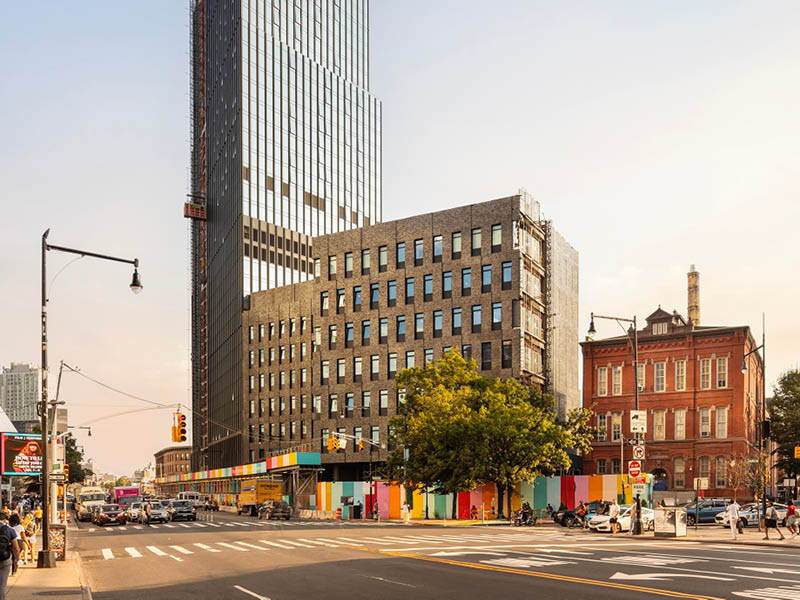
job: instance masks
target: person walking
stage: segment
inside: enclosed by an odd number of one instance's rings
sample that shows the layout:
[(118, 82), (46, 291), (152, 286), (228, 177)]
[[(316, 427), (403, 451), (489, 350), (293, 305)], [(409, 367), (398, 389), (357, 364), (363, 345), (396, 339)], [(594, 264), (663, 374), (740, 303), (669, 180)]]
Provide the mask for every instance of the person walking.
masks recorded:
[(143, 507), (145, 524), (149, 527), (151, 526), (150, 524), (152, 508), (150, 501), (148, 499)]
[(34, 513), (35, 520), (37, 529), (41, 527), (41, 524), (43, 515), (42, 510), (41, 503), (37, 503)]
[(796, 537), (798, 534), (797, 525), (796, 523), (797, 519), (796, 508), (794, 503), (791, 499), (787, 506), (787, 515), (786, 520), (787, 528), (792, 535), (792, 537)]
[(404, 502), (401, 508), (401, 515), (405, 524), (407, 525), (410, 524), (410, 508), (407, 502)]
[(726, 512), (729, 519), (729, 524), (733, 541), (737, 539), (737, 531), (739, 526), (740, 512), (740, 506), (735, 499), (726, 507)]
[(22, 550), (24, 555), (25, 554), (26, 549), (29, 555), (29, 559), (32, 563), (34, 560), (34, 551), (37, 529), (34, 517), (32, 512), (28, 512), (22, 522), (23, 527), (25, 527), (25, 546)]
[(19, 540), (16, 531), (5, 524), (0, 524), (0, 600), (5, 600), (7, 587), (8, 578), (12, 570), (12, 565), (18, 561), (20, 552)]
[(587, 509), (583, 501), (580, 501), (578, 508), (576, 510), (576, 515), (578, 516), (578, 520), (582, 523), (582, 527), (586, 530), (588, 526), (586, 517), (587, 513)]
[[(27, 564), (24, 551), (25, 543), (25, 531), (20, 521), (19, 515), (15, 513), (11, 515), (9, 522), (9, 527), (15, 531), (20, 541), (20, 546), (22, 557), (23, 564)], [(16, 574), (18, 567), (19, 560), (17, 558), (12, 565), (12, 576)]]
[(765, 514), (765, 535), (764, 540), (769, 540), (769, 529), (773, 527), (780, 536), (780, 540), (784, 540), (785, 537), (778, 527), (779, 516), (773, 502), (769, 500), (768, 507)]
[(614, 498), (610, 506), (608, 514), (609, 514), (609, 521), (611, 533), (613, 535), (615, 534), (617, 527), (618, 518), (620, 510), (619, 504), (617, 502), (616, 498)]

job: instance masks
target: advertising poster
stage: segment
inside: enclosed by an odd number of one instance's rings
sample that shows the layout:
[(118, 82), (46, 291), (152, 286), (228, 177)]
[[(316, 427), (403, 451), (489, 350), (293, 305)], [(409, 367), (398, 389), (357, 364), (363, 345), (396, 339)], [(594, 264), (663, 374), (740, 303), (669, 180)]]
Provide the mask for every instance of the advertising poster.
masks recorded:
[(40, 434), (11, 433), (2, 433), (2, 474), (9, 476), (23, 476), (40, 475), (42, 471), (42, 438)]

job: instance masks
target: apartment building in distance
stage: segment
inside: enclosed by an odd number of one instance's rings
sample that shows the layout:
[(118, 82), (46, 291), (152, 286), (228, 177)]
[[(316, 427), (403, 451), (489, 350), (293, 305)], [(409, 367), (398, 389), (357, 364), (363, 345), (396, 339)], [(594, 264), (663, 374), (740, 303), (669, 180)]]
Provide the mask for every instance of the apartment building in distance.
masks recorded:
[[(547, 232), (555, 230), (541, 219), (539, 204), (523, 191), (514, 196), (313, 238), (311, 281), (251, 294), (243, 315), (242, 364), (245, 404), (242, 420), (247, 426), (243, 463), (255, 462), (270, 453), (302, 446), (320, 451), (327, 476), (343, 481), (366, 477), (372, 464), (386, 459), (389, 421), (403, 400), (394, 380), (398, 371), (433, 361), (452, 349), (475, 361), (483, 376), (517, 378), (528, 384), (557, 390), (562, 412), (578, 404), (577, 373), (577, 253), (559, 237), (559, 245), (548, 243)], [(328, 452), (326, 441), (333, 432), (366, 440), (362, 451), (352, 442), (343, 450)], [(558, 274), (558, 293), (547, 294), (548, 265), (568, 271)], [(549, 330), (563, 337), (564, 345), (548, 348)], [(253, 236), (254, 221), (245, 222), (244, 240)], [(567, 256), (546, 256), (547, 248), (555, 248)], [(548, 380), (548, 372), (560, 379)]]
[(762, 399), (763, 362), (758, 351), (747, 358), (748, 369), (742, 373), (743, 356), (758, 346), (748, 326), (705, 326), (700, 324), (699, 295), (699, 275), (692, 266), (689, 276), (689, 318), (659, 308), (647, 317), (646, 324), (638, 333), (638, 375), (634, 376), (632, 334), (582, 342), (584, 383), (583, 396), (584, 407), (594, 407), (597, 436), (592, 452), (584, 458), (584, 472), (588, 474), (623, 473), (632, 458), (630, 412), (634, 407), (634, 384), (639, 387), (639, 408), (648, 412), (643, 471), (655, 475), (654, 489), (676, 498), (692, 496), (694, 477), (709, 478), (709, 487), (705, 496), (734, 497), (727, 474), (732, 461), (741, 460), (757, 448)]
[(40, 375), (39, 368), (28, 364), (12, 362), (9, 368), (4, 367), (0, 375), (0, 405), (8, 417), (14, 424), (17, 431), (29, 431), (33, 425), (38, 424), (37, 404), (41, 399), (39, 381)]
[[(173, 446), (164, 448), (158, 451), (154, 454), (155, 462), (154, 477), (164, 477), (177, 474), (185, 474), (190, 472), (192, 446), (186, 445), (184, 446)], [(143, 470), (141, 479), (147, 475), (147, 469)]]

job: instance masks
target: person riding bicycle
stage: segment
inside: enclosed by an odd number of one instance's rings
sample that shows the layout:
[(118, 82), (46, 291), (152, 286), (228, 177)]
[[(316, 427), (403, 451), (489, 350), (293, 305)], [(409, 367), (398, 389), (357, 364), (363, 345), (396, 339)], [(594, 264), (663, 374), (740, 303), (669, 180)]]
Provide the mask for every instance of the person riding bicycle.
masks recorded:
[(587, 508), (582, 500), (576, 510), (576, 514), (584, 529), (588, 528), (587, 527)]

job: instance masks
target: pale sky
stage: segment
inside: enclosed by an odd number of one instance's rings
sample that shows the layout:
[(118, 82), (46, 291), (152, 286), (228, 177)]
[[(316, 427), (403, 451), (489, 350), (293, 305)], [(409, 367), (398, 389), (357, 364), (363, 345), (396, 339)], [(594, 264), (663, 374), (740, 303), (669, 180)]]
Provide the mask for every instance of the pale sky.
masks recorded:
[[(580, 254), (580, 332), (587, 330), (589, 311), (644, 318), (658, 306), (686, 314), (686, 271), (693, 262), (701, 273), (702, 324), (750, 325), (760, 340), (762, 311), (767, 315), (768, 383), (798, 365), (800, 275), (799, 208), (800, 5), (795, 2), (512, 2), (372, 0), (371, 86), (384, 103), (384, 221), (509, 195), (525, 186)], [(187, 222), (181, 215), (188, 177), (188, 2), (154, 0), (132, 3), (3, 2), (0, 6), (0, 219), (0, 316), (0, 363), (39, 362), (40, 236), (49, 226), (51, 243), (140, 259), (144, 291), (138, 297), (129, 292), (131, 268), (82, 258), (59, 275), (50, 291), (49, 326), (52, 394), (60, 359), (110, 385), (157, 402), (190, 404)], [(160, 410), (107, 419), (76, 435), (100, 469), (125, 475), (153, 460), (153, 452), (169, 444), (170, 410)], [(69, 374), (61, 385), (73, 425), (144, 406)], [(73, 258), (50, 252), (49, 279)], [(600, 335), (617, 335), (616, 324), (598, 324)]]

